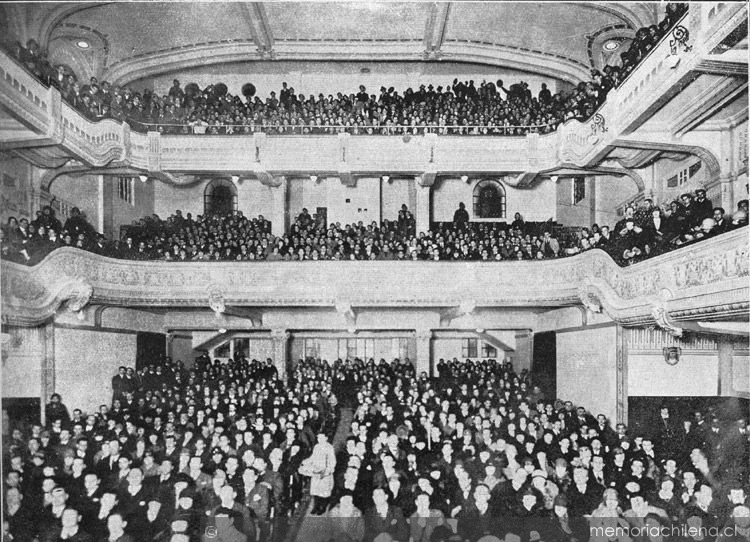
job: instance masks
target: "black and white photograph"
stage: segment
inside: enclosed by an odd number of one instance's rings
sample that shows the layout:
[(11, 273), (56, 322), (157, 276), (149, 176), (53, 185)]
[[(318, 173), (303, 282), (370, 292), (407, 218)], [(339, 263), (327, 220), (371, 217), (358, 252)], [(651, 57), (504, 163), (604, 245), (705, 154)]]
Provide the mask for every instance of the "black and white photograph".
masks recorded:
[(748, 2), (486, 1), (174, 1), (0, 1), (1, 534), (5, 542), (750, 542), (750, 238), (748, 234)]

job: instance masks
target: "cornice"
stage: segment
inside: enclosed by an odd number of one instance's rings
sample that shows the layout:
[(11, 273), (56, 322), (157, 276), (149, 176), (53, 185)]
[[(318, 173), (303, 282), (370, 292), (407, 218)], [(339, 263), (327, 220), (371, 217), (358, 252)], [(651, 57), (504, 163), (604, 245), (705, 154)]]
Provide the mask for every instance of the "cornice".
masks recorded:
[[(423, 40), (275, 40), (272, 49), (260, 49), (257, 38), (227, 41), (196, 43), (191, 45), (151, 52), (121, 60), (108, 67), (102, 77), (118, 85), (126, 85), (135, 80), (194, 67), (245, 61), (261, 61), (271, 55), (274, 60), (302, 61), (364, 61), (394, 61), (423, 62), (425, 50)], [(545, 75), (575, 84), (587, 78), (589, 67), (581, 62), (559, 55), (498, 44), (463, 40), (441, 40), (441, 48), (434, 50), (441, 60), (463, 63), (476, 63), (513, 69)]]

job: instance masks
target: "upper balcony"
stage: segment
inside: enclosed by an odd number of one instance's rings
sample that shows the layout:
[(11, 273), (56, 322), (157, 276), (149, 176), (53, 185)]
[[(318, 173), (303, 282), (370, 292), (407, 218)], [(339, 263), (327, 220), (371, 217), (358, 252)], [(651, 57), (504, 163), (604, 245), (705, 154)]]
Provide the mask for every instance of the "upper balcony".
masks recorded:
[(189, 311), (210, 315), (235, 314), (252, 320), (252, 327), (262, 327), (266, 315), (301, 308), (313, 315), (318, 311), (336, 311), (347, 321), (355, 322), (362, 313), (386, 310), (415, 310), (438, 315), (441, 325), (465, 314), (492, 311), (535, 310), (555, 307), (576, 306), (604, 314), (623, 325), (658, 325), (676, 334), (699, 324), (695, 321), (747, 318), (750, 301), (750, 265), (746, 228), (742, 228), (621, 269), (605, 252), (595, 249), (573, 257), (554, 260), (510, 262), (419, 262), (351, 261), (291, 262), (197, 262), (183, 263), (116, 260), (71, 248), (58, 249), (33, 268), (5, 261), (1, 263), (3, 321), (27, 325), (42, 323), (61, 310), (79, 311), (88, 305), (103, 307), (162, 308), (166, 310)]
[(597, 165), (621, 138), (631, 136), (659, 109), (677, 95), (686, 83), (702, 73), (747, 71), (747, 62), (729, 53), (717, 54), (720, 44), (748, 19), (746, 3), (692, 3), (688, 12), (617, 89), (612, 90), (598, 112), (588, 122), (569, 121), (550, 134), (518, 136), (461, 136), (429, 134), (409, 136), (359, 135), (267, 135), (263, 133), (244, 135), (163, 135), (158, 132), (138, 133), (125, 124), (109, 120), (90, 122), (62, 100), (57, 89), (44, 87), (8, 56), (0, 52), (0, 94), (6, 113), (0, 132), (0, 149), (15, 149), (42, 167), (59, 166), (72, 156), (89, 169), (124, 168), (174, 183), (186, 182), (183, 175), (204, 171), (267, 176), (314, 172), (324, 175), (351, 176), (385, 171), (414, 175), (504, 173), (509, 184), (528, 185), (539, 173), (549, 175), (564, 168), (587, 168)]

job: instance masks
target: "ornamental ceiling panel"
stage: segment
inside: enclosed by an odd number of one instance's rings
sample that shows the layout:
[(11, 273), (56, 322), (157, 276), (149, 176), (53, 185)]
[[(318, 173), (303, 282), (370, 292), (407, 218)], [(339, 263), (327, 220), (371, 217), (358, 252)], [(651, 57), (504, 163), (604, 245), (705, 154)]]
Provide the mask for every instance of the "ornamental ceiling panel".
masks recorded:
[(626, 20), (612, 11), (601, 9), (595, 4), (585, 5), (569, 3), (490, 3), (459, 2), (452, 3), (445, 38), (446, 42), (467, 40), (495, 44), (502, 46), (541, 52), (550, 55), (557, 55), (589, 65), (587, 52), (588, 36), (607, 26), (627, 24)]
[(401, 3), (355, 2), (280, 2), (263, 4), (275, 40), (296, 40), (301, 39), (324, 40), (423, 40), (425, 27), (431, 4), (426, 2)]
[(241, 39), (253, 40), (241, 3), (178, 2), (174, 3), (162, 2), (131, 3), (127, 2), (102, 5), (76, 13), (66, 18), (60, 25), (71, 24), (93, 28), (107, 37), (110, 48), (110, 65), (122, 60), (153, 52), (213, 41)]

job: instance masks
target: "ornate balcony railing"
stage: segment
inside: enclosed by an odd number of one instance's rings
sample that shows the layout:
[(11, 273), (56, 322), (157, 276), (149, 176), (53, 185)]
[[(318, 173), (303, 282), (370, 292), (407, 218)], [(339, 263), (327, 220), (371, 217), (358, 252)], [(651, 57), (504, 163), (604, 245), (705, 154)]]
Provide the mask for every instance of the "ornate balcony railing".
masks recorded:
[(470, 303), (477, 308), (583, 306), (592, 311), (604, 311), (609, 317), (626, 325), (658, 324), (664, 326), (685, 320), (747, 315), (750, 304), (750, 265), (747, 228), (743, 228), (624, 268), (619, 267), (607, 254), (598, 249), (565, 259), (523, 262), (395, 262), (373, 261), (343, 262), (257, 262), (251, 265), (241, 262), (143, 262), (116, 260), (71, 248), (58, 249), (33, 268), (2, 261), (2, 314), (5, 322), (37, 324), (51, 317), (62, 305), (77, 312), (88, 304), (137, 307), (192, 307), (221, 312), (225, 306), (263, 308), (351, 306), (355, 308), (446, 308)]
[[(390, 170), (396, 172), (528, 172), (549, 171), (562, 166), (591, 166), (607, 153), (617, 139), (634, 131), (659, 107), (678, 92), (682, 84), (691, 77), (702, 60), (748, 16), (745, 2), (691, 4), (688, 13), (633, 71), (619, 87), (610, 91), (606, 101), (595, 115), (586, 122), (571, 119), (551, 133), (507, 137), (479, 134), (468, 136), (439, 133), (442, 128), (410, 127), (411, 132), (391, 136), (366, 134), (367, 128), (360, 128), (356, 138), (351, 135), (352, 128), (339, 127), (337, 138), (322, 134), (294, 135), (255, 133), (247, 136), (219, 135), (200, 137), (131, 131), (127, 124), (109, 120), (92, 122), (61, 100), (57, 89), (46, 88), (4, 53), (0, 53), (0, 98), (9, 110), (50, 144), (56, 145), (95, 168), (114, 163), (163, 178), (162, 173), (201, 170), (243, 172), (261, 171), (282, 174), (298, 171), (303, 164), (306, 171), (361, 173)], [(13, 141), (0, 141), (6, 147), (14, 145)], [(18, 141), (19, 147), (29, 142)]]

